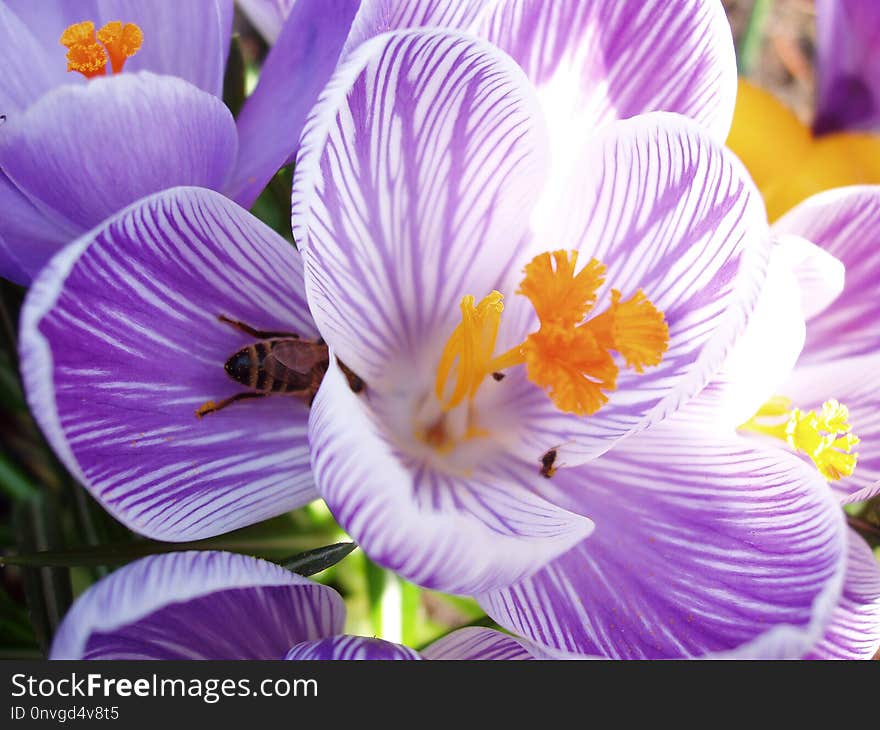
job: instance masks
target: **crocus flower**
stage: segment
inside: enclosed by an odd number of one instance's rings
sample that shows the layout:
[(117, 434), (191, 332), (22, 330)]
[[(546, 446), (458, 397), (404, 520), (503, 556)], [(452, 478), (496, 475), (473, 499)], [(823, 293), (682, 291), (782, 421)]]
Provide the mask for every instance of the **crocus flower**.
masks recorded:
[(733, 124), (728, 144), (744, 162), (764, 195), (770, 219), (774, 220), (807, 197), (824, 190), (850, 185), (880, 183), (880, 70), (880, 5), (874, 0), (817, 0), (817, 43), (816, 69), (817, 81), (817, 108), (811, 125), (805, 123), (770, 93), (741, 78)]
[(237, 150), (235, 122), (219, 98), (231, 26), (231, 3), (224, 0), (204, 0), (183, 4), (128, 2), (10, 2), (0, 4), (0, 60), (6, 70), (0, 83), (0, 110), (6, 118), (0, 130), (0, 199), (4, 213), (0, 222), (0, 275), (26, 285), (55, 251), (108, 216), (146, 194), (177, 184), (195, 184), (221, 189), (235, 161)]
[[(666, 427), (660, 421), (706, 384), (743, 326), (761, 282), (770, 238), (760, 197), (735, 159), (700, 129), (677, 115), (644, 115), (575, 139), (569, 161), (548, 160), (541, 105), (527, 77), (496, 50), (451, 33), (393, 33), (361, 47), (333, 81), (302, 141), (294, 179), (293, 231), (304, 253), (308, 296), (319, 330), (335, 355), (362, 378), (367, 387), (354, 393), (333, 360), (311, 410), (310, 436), (316, 484), (335, 516), (373, 559), (424, 586), (479, 595), (498, 618), (506, 588), (549, 563), (544, 584), (503, 608), (538, 642), (602, 655), (687, 656), (715, 653), (798, 657), (818, 640), (842, 586), (844, 523), (820, 475), (792, 455), (737, 439)], [(586, 416), (571, 407), (571, 393), (584, 396)], [(661, 346), (656, 313), (662, 312), (668, 341)]]
[[(276, 112), (270, 105), (249, 109), (238, 125), (221, 100), (225, 62), (231, 35), (232, 0), (194, 0), (183, 3), (124, 0), (94, 0), (86, 2), (13, 0), (0, 4), (0, 62), (6, 70), (0, 83), (0, 112), (5, 120), (0, 129), (0, 276), (28, 285), (38, 270), (59, 248), (143, 196), (178, 185), (194, 185), (216, 189), (249, 205), (284, 161), (265, 158), (262, 146), (269, 145), (283, 157), (294, 151), (299, 130), (292, 130), (282, 139), (272, 139), (265, 130), (274, 128)], [(317, 85), (303, 104), (313, 103), (323, 83), (301, 68), (293, 79), (277, 79), (279, 85), (300, 83), (305, 78)], [(237, 196), (243, 186), (248, 186), (247, 196)], [(272, 82), (263, 86), (272, 94)]]
[[(133, 529), (158, 539), (185, 540), (211, 536), (277, 514), (317, 496), (309, 473), (304, 399), (274, 396), (232, 405), (198, 419), (197, 409), (249, 389), (228, 379), (223, 365), (232, 354), (258, 339), (217, 319), (222, 316), (264, 331), (293, 332), (312, 342), (318, 335), (304, 302), (299, 259), (293, 249), (245, 213), (201, 191), (177, 190), (151, 199), (105, 221), (56, 259), (30, 293), (22, 322), (21, 353), (29, 404), (50, 442), (69, 469), (112, 514)], [(495, 15), (493, 35), (527, 64), (530, 57), (543, 58), (554, 48), (556, 67), (528, 71), (549, 99), (573, 100), (574, 106), (553, 116), (561, 126), (573, 117), (605, 120), (661, 107), (690, 115), (723, 140), (732, 102), (734, 59), (726, 21), (716, 3), (688, 2), (642, 4), (639, 14), (604, 1), (558, 5), (552, 14), (537, 6), (520, 18)], [(361, 9), (361, 38), (382, 30), (383, 23), (450, 22), (455, 18), (431, 15), (441, 6), (462, 9), (471, 4), (365, 3)], [(292, 74), (267, 63), (260, 86), (315, 80), (333, 71), (340, 52), (324, 65), (322, 53), (334, 46), (321, 32), (298, 45), (308, 58), (310, 74)], [(299, 28), (339, 29), (340, 18), (326, 3), (298, 2), (273, 53)], [(550, 33), (525, 34), (535, 23), (568, 31), (558, 44)], [(480, 184), (462, 170), (453, 170), (452, 177), (469, 190)], [(547, 512), (547, 536), (570, 529)], [(283, 97), (268, 96), (267, 114), (288, 108)], [(479, 209), (470, 220), (474, 246), (480, 243)], [(723, 261), (724, 249), (717, 253), (726, 278), (737, 268), (736, 260)], [(289, 147), (297, 129), (293, 122), (282, 133)], [(488, 129), (483, 137), (488, 146), (500, 139)], [(521, 179), (528, 166), (512, 158)], [(590, 86), (569, 88), (581, 76)], [(431, 142), (439, 149), (449, 136)], [(664, 63), (652, 63), (651, 49)], [(681, 364), (673, 352), (666, 362)], [(695, 241), (709, 234), (694, 230)], [(244, 130), (246, 109), (238, 120)], [(504, 103), (504, 88), (495, 97)]]
[(426, 647), (421, 653), (401, 645), (379, 639), (344, 634), (345, 608), (341, 597), (331, 588), (296, 575), (270, 562), (230, 553), (204, 551), (173, 553), (145, 558), (121, 568), (88, 589), (72, 606), (55, 635), (50, 654), (51, 659), (102, 659), (329, 660), (404, 660), (435, 659), (526, 660), (548, 656), (544, 652), (524, 641), (490, 629), (476, 628), (460, 629)]
[[(877, 368), (880, 331), (876, 297), (870, 296), (878, 276), (877, 240), (880, 227), (880, 187), (859, 187), (823, 193), (797, 206), (771, 228), (775, 241), (767, 279), (746, 331), (708, 387), (657, 429), (634, 437), (591, 464), (590, 493), (571, 498), (584, 514), (599, 515), (626, 490), (640, 494), (629, 517), (603, 536), (598, 518), (596, 532), (579, 546), (518, 585), (481, 597), (481, 603), (500, 625), (554, 649), (616, 657), (676, 656), (720, 648), (719, 639), (730, 632), (744, 636), (764, 611), (744, 588), (741, 575), (789, 565), (788, 578), (777, 577), (778, 597), (766, 615), (792, 616), (790, 600), (804, 585), (805, 573), (791, 560), (820, 524), (806, 515), (794, 493), (783, 517), (764, 501), (784, 479), (779, 471), (783, 464), (806, 481), (822, 480), (826, 492), (844, 503), (867, 498), (880, 491), (878, 397), (870, 379)], [(811, 658), (871, 658), (880, 646), (880, 565), (858, 534), (850, 531), (841, 563), (846, 565), (841, 597), (823, 596), (826, 625), (815, 624), (799, 653)], [(729, 543), (729, 528), (700, 543), (684, 537), (667, 515), (672, 508), (696, 513), (715, 506), (695, 500), (698, 485), (715, 459), (724, 464), (725, 480), (712, 477), (712, 487), (734, 497), (739, 473), (755, 479), (742, 506), (754, 520), (773, 519), (780, 542), (754, 556)], [(679, 497), (664, 505), (649, 487), (655, 462), (663, 463), (663, 489)], [(697, 433), (706, 445), (679, 461), (683, 434)], [(691, 572), (669, 569), (693, 550)], [(759, 644), (758, 656), (777, 655), (774, 649)], [(763, 459), (769, 471), (760, 479)]]

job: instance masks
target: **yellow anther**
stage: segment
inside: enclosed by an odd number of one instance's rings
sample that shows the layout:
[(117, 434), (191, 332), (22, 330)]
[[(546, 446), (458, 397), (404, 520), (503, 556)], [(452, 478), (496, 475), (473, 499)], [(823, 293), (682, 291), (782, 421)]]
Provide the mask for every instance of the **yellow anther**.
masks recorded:
[[(851, 451), (860, 441), (851, 431), (848, 408), (834, 399), (826, 400), (821, 410), (804, 412), (797, 408), (790, 409), (790, 400), (776, 396), (766, 403), (753, 418), (739, 428), (785, 440), (793, 450), (806, 454), (825, 478), (832, 482), (853, 474), (857, 464), (858, 454)], [(761, 419), (777, 419), (770, 424)]]
[(108, 55), (113, 73), (119, 73), (123, 68), (126, 59), (136, 53), (142, 45), (143, 37), (141, 29), (136, 25), (131, 23), (123, 24), (118, 21), (112, 21), (104, 25), (96, 34), (94, 22), (84, 21), (71, 25), (65, 29), (60, 38), (60, 43), (68, 48), (67, 57), (68, 71), (76, 71), (89, 78), (106, 74)]
[[(484, 379), (489, 374), (503, 308), (503, 297), (499, 292), (493, 291), (475, 306), (473, 295), (463, 296), (460, 307), (462, 319), (448, 340), (440, 359), (435, 384), (435, 394), (447, 412), (458, 405), (466, 398), (473, 398)], [(451, 374), (455, 378), (452, 394), (446, 397), (447, 383)]]

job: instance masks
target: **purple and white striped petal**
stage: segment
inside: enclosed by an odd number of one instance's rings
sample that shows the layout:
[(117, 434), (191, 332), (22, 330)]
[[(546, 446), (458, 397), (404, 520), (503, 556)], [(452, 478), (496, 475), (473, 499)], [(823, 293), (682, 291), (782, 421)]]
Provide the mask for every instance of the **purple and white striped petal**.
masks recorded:
[(524, 444), (555, 448), (569, 465), (576, 465), (607, 450), (621, 437), (660, 421), (701, 390), (720, 367), (755, 306), (765, 275), (772, 244), (760, 195), (739, 161), (692, 122), (678, 115), (656, 113), (610, 125), (576, 166), (577, 172), (545, 200), (550, 204), (536, 211), (531, 254), (551, 248), (577, 249), (582, 266), (593, 256), (607, 266), (606, 280), (594, 311), (601, 312), (609, 303), (612, 287), (628, 298), (641, 289), (664, 315), (669, 328), (669, 345), (660, 365), (646, 369), (643, 374), (621, 368), (616, 389), (602, 409), (586, 419), (559, 412), (544, 394), (523, 380), (519, 395)]
[(597, 525), (590, 537), (528, 579), (507, 589), (478, 598), (498, 624), (532, 641), (559, 650), (617, 658), (691, 657), (712, 654), (774, 658), (803, 656), (820, 638), (841, 591), (846, 546), (845, 525), (835, 501), (819, 473), (793, 455), (705, 429), (693, 432), (661, 426), (634, 437), (582, 468), (560, 469), (547, 486), (569, 501), (568, 507), (589, 515)]
[(831, 487), (844, 504), (866, 500), (880, 493), (880, 390), (877, 386), (877, 374), (880, 370), (880, 351), (830, 363), (799, 365), (780, 387), (779, 393), (791, 399), (794, 406), (804, 411), (821, 410), (824, 401), (834, 398), (848, 407), (852, 432), (861, 440), (854, 449), (859, 455), (855, 472), (850, 476), (830, 483)]
[(259, 83), (242, 108), (236, 120), (239, 132), (240, 149), (236, 165), (225, 192), (244, 207), (249, 207), (275, 173), (294, 155), (306, 118), (338, 64), (342, 47), (348, 35), (350, 25), (360, 0), (298, 0), (293, 6), (289, 20), (261, 68)]
[(817, 112), (812, 128), (816, 135), (848, 130), (880, 130), (880, 5), (874, 0), (816, 0), (817, 52), (816, 66), (818, 79)]
[(707, 421), (715, 426), (735, 429), (747, 421), (774, 395), (786, 395), (784, 384), (790, 376), (803, 348), (806, 330), (805, 318), (817, 309), (821, 309), (843, 289), (844, 266), (831, 255), (804, 239), (784, 234), (774, 243), (767, 278), (745, 330), (708, 386), (673, 416), (676, 421), (698, 423)]
[(774, 224), (774, 232), (793, 234), (807, 239), (841, 261), (846, 268), (844, 292), (822, 311), (815, 313), (808, 323), (806, 343), (800, 364), (836, 363), (842, 360), (876, 352), (880, 346), (880, 299), (876, 296), (877, 282), (880, 277), (880, 186), (856, 186), (836, 189), (813, 196), (799, 205)]
[(850, 529), (848, 537), (847, 564), (843, 592), (822, 639), (805, 658), (812, 659), (872, 659), (880, 647), (880, 565), (870, 548), (858, 534)]
[(346, 635), (338, 635), (294, 645), (284, 658), (290, 660), (421, 660), (421, 656), (413, 650), (402, 645), (375, 638)]
[(57, 631), (50, 653), (50, 659), (164, 659), (264, 660), (283, 658), (290, 646), (340, 633), (345, 619), (344, 602), (334, 590), (294, 574), (272, 563), (232, 553), (204, 551), (163, 554), (145, 558), (120, 568), (88, 589), (74, 604)]
[(493, 5), (497, 4), (498, 0), (456, 0), (456, 2), (447, 2), (435, 0), (362, 0), (345, 47), (344, 56), (354, 50), (358, 45), (382, 33), (409, 28), (441, 28), (476, 31), (480, 20)]
[(459, 302), (468, 293), (480, 298), (493, 289), (516, 257), (527, 228), (529, 212), (543, 180), (545, 137), (535, 99), (523, 74), (509, 58), (483, 41), (445, 31), (392, 33), (362, 45), (333, 81), (314, 114), (301, 146), (294, 179), (293, 235), (305, 253), (310, 306), (323, 335), (346, 364), (373, 386), (386, 379), (394, 362), (404, 362), (409, 372), (432, 372), (444, 342), (460, 317)]
[(67, 228), (80, 234), (145, 195), (178, 185), (194, 185), (221, 188), (236, 154), (237, 142), (233, 119), (222, 102), (183, 80), (144, 73), (97, 79), (84, 86), (63, 86), (54, 90), (3, 126), (0, 142), (0, 166), (11, 181), (49, 218), (67, 224)]
[(429, 645), (421, 653), (424, 658), (434, 660), (532, 660), (540, 657), (536, 655), (541, 651), (536, 647), (532, 648), (528, 642), (492, 629), (477, 627), (469, 627), (454, 631)]
[(304, 297), (300, 258), (293, 247), (255, 218), (218, 193), (198, 188), (177, 188), (143, 199), (62, 250), (42, 272), (28, 294), (22, 314), (20, 352), (28, 401), (46, 437), (70, 471), (112, 515), (136, 531), (161, 540), (188, 540), (208, 537), (265, 519), (306, 503), (315, 497), (309, 465), (306, 404), (281, 395), (235, 404), (199, 419), (195, 412), (199, 406), (246, 390), (225, 375), (225, 359), (256, 339), (218, 320), (220, 314), (261, 329), (317, 336)]
[(721, 4), (712, 0), (642, 0), (636, 3), (617, 0), (514, 0), (496, 3), (491, 13), (481, 21), (478, 33), (503, 49), (519, 62), (537, 89), (549, 125), (555, 152), (567, 159), (588, 143), (594, 129), (606, 123), (652, 111), (671, 111), (690, 117), (706, 128), (717, 142), (724, 142), (730, 127), (736, 95), (736, 62), (730, 27)]
[[(317, 488), (340, 524), (358, 543), (371, 559), (422, 586), (453, 593), (473, 594), (502, 587), (522, 578), (584, 538), (593, 527), (589, 519), (561, 509), (537, 495), (542, 479), (537, 465), (509, 457), (488, 455), (472, 472), (459, 474), (405, 452), (369, 406), (382, 408), (383, 403), (366, 405), (353, 393), (338, 368), (332, 363), (310, 411), (310, 444)], [(369, 388), (362, 398), (370, 398)]]

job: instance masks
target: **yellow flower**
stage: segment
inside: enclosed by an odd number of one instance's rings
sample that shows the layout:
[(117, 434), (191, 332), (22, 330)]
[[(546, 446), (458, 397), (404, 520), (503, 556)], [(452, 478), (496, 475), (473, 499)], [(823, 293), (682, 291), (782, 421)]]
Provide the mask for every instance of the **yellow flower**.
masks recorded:
[(741, 78), (732, 127), (727, 144), (743, 162), (762, 193), (770, 221), (775, 220), (795, 205), (813, 194), (833, 188), (858, 184), (880, 184), (880, 135), (844, 132), (814, 137), (809, 128), (788, 108), (771, 94)]

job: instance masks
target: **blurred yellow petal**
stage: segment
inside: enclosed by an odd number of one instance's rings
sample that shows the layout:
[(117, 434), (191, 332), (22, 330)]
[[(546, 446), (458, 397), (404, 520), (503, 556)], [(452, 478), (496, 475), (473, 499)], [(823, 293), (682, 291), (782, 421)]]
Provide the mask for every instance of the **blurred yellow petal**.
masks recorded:
[(768, 92), (740, 78), (733, 121), (727, 144), (743, 162), (763, 195), (770, 220), (775, 219), (787, 209), (788, 193), (786, 189), (792, 179), (797, 175), (811, 144), (811, 136), (808, 127), (802, 123), (790, 109)]
[(740, 78), (732, 128), (727, 143), (743, 162), (763, 195), (769, 219), (773, 221), (807, 197), (830, 188), (860, 184), (880, 184), (880, 136), (863, 133), (838, 133), (814, 139), (809, 130), (790, 109), (768, 92)]
[(813, 140), (797, 174), (790, 179), (787, 185), (777, 185), (775, 202), (779, 215), (813, 194), (829, 189), (851, 185), (880, 183), (880, 136), (863, 133), (839, 133), (823, 136)]

